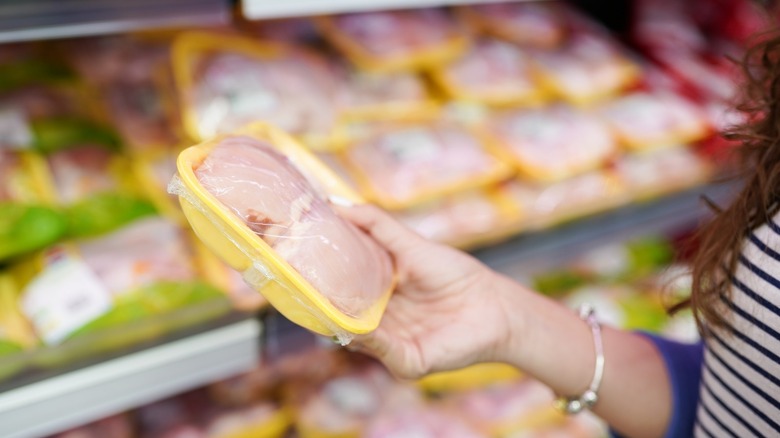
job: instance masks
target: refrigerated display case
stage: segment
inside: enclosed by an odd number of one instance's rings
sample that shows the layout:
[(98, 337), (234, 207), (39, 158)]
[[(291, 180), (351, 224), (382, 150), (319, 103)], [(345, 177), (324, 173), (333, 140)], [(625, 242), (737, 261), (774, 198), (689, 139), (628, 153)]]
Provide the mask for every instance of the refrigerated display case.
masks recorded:
[[(2, 4), (0, 10), (0, 87), (0, 207), (11, 201), (39, 210), (50, 231), (41, 240), (0, 250), (1, 279), (18, 275), (19, 257), (34, 257), (40, 249), (107, 232), (148, 217), (163, 218), (178, 227), (187, 227), (176, 200), (165, 192), (179, 151), (217, 132), (226, 119), (239, 125), (261, 117), (285, 126), (346, 182), (425, 236), (470, 251), (490, 267), (527, 283), (539, 273), (565, 264), (592, 247), (650, 234), (677, 234), (691, 229), (710, 214), (699, 198), (727, 203), (737, 184), (714, 182), (729, 169), (709, 156), (714, 131), (724, 127), (713, 99), (690, 93), (691, 79), (679, 73), (683, 62), (663, 52), (646, 54), (641, 44), (628, 46), (580, 10), (557, 2), (509, 2), (487, 5), (480, 1), (267, 1), (169, 0), (150, 2), (81, 2), (77, 5), (40, 0)], [(208, 253), (195, 269), (210, 285), (225, 290), (242, 311), (228, 311), (228, 300), (209, 300), (134, 320), (63, 344), (14, 345), (13, 354), (0, 354), (0, 430), (1, 436), (28, 437), (49, 435), (256, 368), (262, 348), (266, 359), (273, 355), (261, 341), (279, 342), (279, 335), (261, 337), (262, 324), (252, 311), (265, 305), (221, 262)], [(370, 425), (379, 437), (408, 414), (393, 411)], [(114, 191), (131, 200), (110, 199), (77, 209), (73, 204), (97, 193), (104, 198)], [(454, 406), (418, 419), (435, 430)], [(265, 410), (228, 415), (226, 423), (264, 417)], [(408, 39), (384, 46), (381, 40), (409, 25)], [(713, 87), (734, 80), (733, 72), (715, 69)], [(130, 340), (98, 353), (85, 350), (129, 335)], [(489, 81), (497, 69), (495, 89), (469, 88), (469, 81)], [(532, 34), (506, 30), (514, 19), (536, 30)], [(677, 111), (676, 124), (656, 118), (672, 104)], [(0, 220), (0, 238), (25, 231), (3, 224)], [(16, 157), (36, 168), (16, 175)], [(483, 395), (453, 403), (458, 408), (478, 403)], [(557, 14), (558, 7), (575, 17), (570, 23)], [(483, 160), (492, 166), (469, 174)], [(665, 135), (657, 138), (646, 131), (661, 129)], [(311, 19), (320, 14), (344, 14), (336, 17)], [(34, 149), (6, 153), (5, 147)], [(415, 44), (432, 45), (416, 53)], [(6, 183), (6, 161), (12, 180)]]

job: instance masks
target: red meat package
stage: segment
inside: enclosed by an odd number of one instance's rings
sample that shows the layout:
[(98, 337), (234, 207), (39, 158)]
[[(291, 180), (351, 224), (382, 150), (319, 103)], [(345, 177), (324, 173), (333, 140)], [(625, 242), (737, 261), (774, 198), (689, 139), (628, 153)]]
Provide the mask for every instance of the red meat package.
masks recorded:
[(555, 105), (550, 107), (522, 110), (513, 110), (498, 114), (487, 122), (488, 132), (497, 148), (501, 151), (514, 163), (524, 176), (537, 181), (548, 182), (561, 180), (599, 167), (615, 154), (618, 148), (618, 144), (609, 128), (603, 121), (587, 112), (565, 105)]
[(370, 133), (355, 141), (345, 155), (346, 161), (356, 178), (370, 198), (387, 208), (396, 209), (409, 207), (434, 198), (463, 190), (487, 185), (501, 179), (510, 173), (510, 168), (486, 151), (481, 139), (471, 131), (461, 126), (444, 122), (437, 122), (432, 124), (413, 124), (375, 127)]
[(634, 150), (645, 150), (698, 141), (710, 134), (711, 130), (705, 114), (691, 102), (673, 93), (660, 91), (652, 93), (640, 92), (627, 95), (605, 104), (600, 110), (601, 115), (614, 131), (625, 147)]
[(377, 71), (395, 71), (417, 69), (455, 58), (465, 47), (466, 42), (459, 25), (442, 9), (411, 9), (409, 10), (365, 12), (346, 14), (321, 18), (318, 22), (326, 38), (348, 58), (361, 69)]
[(507, 2), (478, 4), (460, 8), (459, 13), (474, 27), (482, 32), (491, 34), (516, 44), (551, 48), (561, 43), (566, 34), (566, 25), (561, 8), (561, 2), (552, 1), (544, 2)]
[(449, 97), (460, 100), (495, 105), (533, 105), (544, 99), (545, 93), (535, 77), (528, 52), (517, 46), (499, 40), (484, 38), (475, 42), (464, 56), (450, 63), (434, 69), (431, 74), (433, 78)]

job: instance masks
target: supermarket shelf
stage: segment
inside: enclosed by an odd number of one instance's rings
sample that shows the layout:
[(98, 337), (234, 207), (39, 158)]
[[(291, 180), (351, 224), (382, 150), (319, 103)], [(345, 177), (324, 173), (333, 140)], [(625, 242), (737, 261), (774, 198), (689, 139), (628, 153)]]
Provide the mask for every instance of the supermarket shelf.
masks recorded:
[(116, 33), (146, 29), (166, 27), (199, 26), (224, 24), (228, 22), (230, 17), (228, 0), (135, 0), (131, 1), (119, 0), (5, 0), (0, 3), (0, 43)]
[(370, 0), (291, 0), (282, 1), (274, 0), (242, 0), (242, 7), (244, 16), (249, 19), (277, 18), (319, 14), (355, 12), (374, 10), (431, 7), (464, 4), (473, 4), (483, 2), (493, 2), (497, 0)]
[(672, 234), (687, 231), (711, 214), (701, 199), (703, 195), (721, 205), (728, 201), (738, 187), (737, 182), (708, 184), (658, 199), (634, 204), (579, 220), (543, 231), (525, 234), (505, 242), (474, 251), (475, 255), (490, 267), (520, 281), (525, 281), (534, 273), (562, 265), (591, 248), (623, 241), (637, 236), (656, 234)]
[(0, 436), (7, 438), (40, 437), (133, 408), (251, 369), (257, 363), (261, 325), (255, 318), (249, 318), (190, 336), (4, 392), (0, 394)]

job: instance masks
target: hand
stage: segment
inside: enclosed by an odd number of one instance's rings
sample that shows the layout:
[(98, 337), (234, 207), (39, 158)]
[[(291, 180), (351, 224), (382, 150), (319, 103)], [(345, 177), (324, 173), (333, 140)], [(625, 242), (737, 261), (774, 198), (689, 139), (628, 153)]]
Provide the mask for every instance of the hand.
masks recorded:
[(494, 360), (509, 336), (508, 311), (501, 298), (491, 286), (499, 277), (474, 258), (458, 250), (428, 241), (407, 228), (379, 208), (369, 205), (346, 207), (334, 206), (340, 215), (362, 229), (388, 250), (394, 259), (399, 278), (399, 283), (391, 299), (378, 329), (370, 334), (357, 337), (352, 347), (378, 358), (399, 377), (416, 378), (431, 372), (461, 368), (476, 363)]

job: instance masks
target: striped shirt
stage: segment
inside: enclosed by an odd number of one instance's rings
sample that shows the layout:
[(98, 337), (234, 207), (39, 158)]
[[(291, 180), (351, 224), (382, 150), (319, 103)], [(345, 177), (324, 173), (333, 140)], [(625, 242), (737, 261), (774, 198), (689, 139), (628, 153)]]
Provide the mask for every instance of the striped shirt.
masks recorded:
[(730, 296), (720, 296), (727, 315), (728, 329), (717, 331), (707, 338), (699, 388), (699, 399), (693, 433), (697, 437), (763, 437), (780, 436), (780, 251), (780, 225), (771, 221), (757, 229), (748, 236), (733, 277)]

